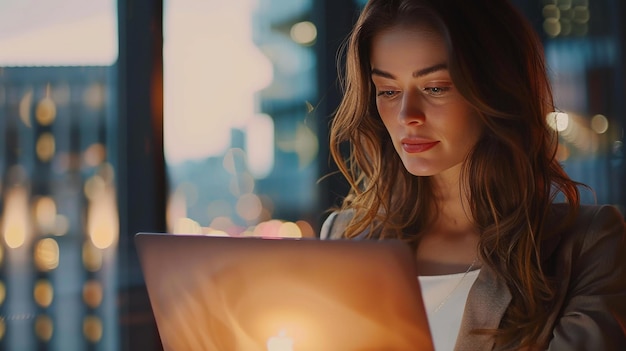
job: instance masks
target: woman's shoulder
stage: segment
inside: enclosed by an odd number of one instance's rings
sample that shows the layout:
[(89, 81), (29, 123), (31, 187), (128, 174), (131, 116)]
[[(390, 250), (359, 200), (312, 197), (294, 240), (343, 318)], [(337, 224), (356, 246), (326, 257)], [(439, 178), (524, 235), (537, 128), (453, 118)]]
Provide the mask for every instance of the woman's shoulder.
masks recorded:
[[(626, 241), (626, 223), (623, 216), (615, 206), (609, 205), (582, 205), (577, 208), (576, 215), (567, 227), (559, 232), (556, 237), (552, 237), (547, 241), (558, 242), (557, 247), (577, 247), (583, 250), (607, 238), (611, 237), (619, 241)], [(565, 222), (569, 213), (570, 207), (566, 204), (553, 204), (547, 226), (555, 228)]]
[[(609, 350), (621, 350), (625, 340), (622, 322), (626, 317), (626, 309), (623, 302), (626, 297), (626, 227), (624, 217), (616, 207), (608, 205), (587, 205), (578, 207), (576, 217), (567, 228), (550, 239), (555, 244), (546, 260), (548, 271), (552, 271), (560, 291), (555, 301), (560, 301), (554, 307), (554, 311), (560, 311), (555, 327), (547, 329), (552, 335), (549, 349), (570, 350), (584, 341), (587, 345), (596, 345), (596, 349)], [(565, 220), (568, 212), (568, 205), (557, 205), (553, 207), (551, 221)], [(579, 327), (584, 319), (586, 328)]]
[[(618, 208), (612, 205), (580, 205), (576, 210), (576, 215), (572, 222), (571, 230), (578, 231), (587, 231), (590, 229), (600, 229), (597, 227), (612, 226), (623, 227), (626, 223), (623, 216), (618, 209)], [(554, 225), (562, 222), (566, 220), (570, 210), (570, 206), (565, 203), (556, 203), (551, 206), (549, 221)]]

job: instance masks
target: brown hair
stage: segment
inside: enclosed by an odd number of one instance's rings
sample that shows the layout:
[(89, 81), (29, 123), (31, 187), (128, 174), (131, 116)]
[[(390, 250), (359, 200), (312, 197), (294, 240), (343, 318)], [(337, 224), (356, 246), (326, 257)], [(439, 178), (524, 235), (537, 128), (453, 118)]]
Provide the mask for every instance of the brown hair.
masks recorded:
[[(546, 321), (548, 308), (554, 295), (553, 286), (541, 265), (542, 242), (551, 233), (545, 227), (551, 204), (560, 193), (570, 205), (569, 219), (573, 218), (579, 203), (578, 183), (568, 177), (556, 159), (557, 135), (547, 124), (546, 116), (555, 109), (540, 40), (524, 17), (505, 0), (370, 0), (362, 12), (347, 42), (346, 67), (343, 81), (344, 97), (331, 124), (330, 139), (331, 155), (352, 187), (341, 208), (353, 210), (354, 216), (345, 233), (345, 237), (353, 237), (369, 229), (370, 237), (402, 239), (414, 245), (419, 241), (421, 228), (425, 228), (437, 213), (428, 177), (416, 177), (406, 171), (377, 112), (373, 85), (370, 78), (370, 47), (373, 36), (398, 24), (428, 25), (442, 34), (448, 48), (448, 66), (455, 85), (464, 98), (478, 111), (485, 126), (484, 134), (467, 157), (462, 172), (461, 190), (468, 195), (473, 220), (481, 233), (479, 248), (482, 260), (505, 281), (514, 297), (498, 331), (493, 331), (501, 345), (534, 345)], [(346, 158), (342, 155), (341, 146), (346, 143), (350, 146), (350, 155)]]

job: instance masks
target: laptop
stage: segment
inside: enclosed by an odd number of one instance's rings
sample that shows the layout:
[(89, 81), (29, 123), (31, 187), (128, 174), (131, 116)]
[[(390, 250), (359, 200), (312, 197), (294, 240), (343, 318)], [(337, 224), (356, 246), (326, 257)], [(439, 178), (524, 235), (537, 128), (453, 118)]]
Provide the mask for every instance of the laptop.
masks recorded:
[(433, 347), (416, 271), (414, 257), (407, 245), (397, 241), (291, 239), (278, 239), (251, 237), (222, 237), (149, 233), (138, 233), (135, 238), (141, 266), (160, 337), (165, 351), (198, 350), (223, 351), (412, 351), (432, 351)]

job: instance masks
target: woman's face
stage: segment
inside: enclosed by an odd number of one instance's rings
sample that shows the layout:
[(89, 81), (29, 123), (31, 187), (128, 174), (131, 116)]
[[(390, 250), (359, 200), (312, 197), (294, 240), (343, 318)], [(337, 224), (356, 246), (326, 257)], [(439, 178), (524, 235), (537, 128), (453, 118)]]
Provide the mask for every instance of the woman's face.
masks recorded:
[(443, 38), (433, 31), (425, 28), (412, 26), (397, 26), (380, 33), (373, 38), (371, 53), (371, 75), (376, 91), (376, 100), (378, 111), (396, 150), (409, 173), (418, 176), (437, 176), (446, 174), (458, 178), (462, 162), (481, 136), (483, 128), (479, 116), (455, 88), (450, 76), (447, 65), (447, 52)]

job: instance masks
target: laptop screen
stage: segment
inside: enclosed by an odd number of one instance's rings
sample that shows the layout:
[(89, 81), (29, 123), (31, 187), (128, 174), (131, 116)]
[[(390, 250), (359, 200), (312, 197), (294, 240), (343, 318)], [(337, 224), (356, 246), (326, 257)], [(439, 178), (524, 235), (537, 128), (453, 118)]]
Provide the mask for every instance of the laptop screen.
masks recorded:
[(159, 331), (165, 350), (317, 351), (322, 350), (433, 350), (415, 270), (415, 262), (407, 246), (396, 241), (337, 241), (212, 237), (141, 233), (136, 239), (147, 288)]

